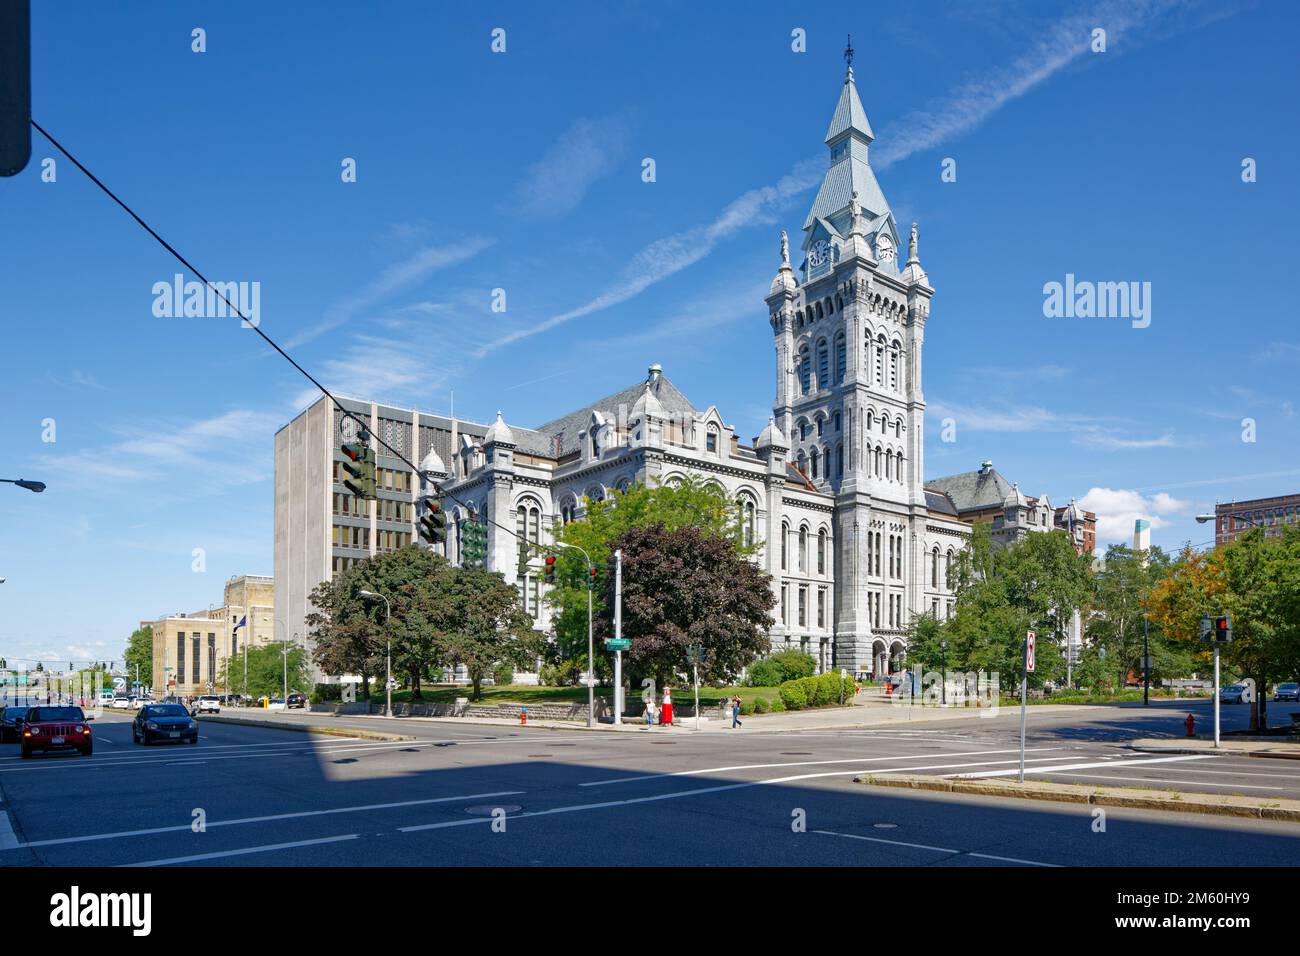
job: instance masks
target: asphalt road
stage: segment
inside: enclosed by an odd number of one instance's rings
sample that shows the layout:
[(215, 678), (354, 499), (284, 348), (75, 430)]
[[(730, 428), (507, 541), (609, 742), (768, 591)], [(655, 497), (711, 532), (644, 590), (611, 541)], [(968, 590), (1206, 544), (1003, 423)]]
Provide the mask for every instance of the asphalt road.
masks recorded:
[[(0, 750), (0, 865), (634, 865), (855, 865), (1016, 866), (1293, 864), (1300, 856), (1300, 825), (1145, 811), (1107, 810), (1105, 832), (1095, 832), (1091, 807), (889, 790), (852, 784), (859, 772), (997, 772), (1015, 767), (1016, 716), (899, 726), (876, 730), (764, 733), (758, 720), (729, 734), (616, 733), (394, 721), (414, 742), (361, 741), (266, 728), (206, 723), (199, 745), (133, 746), (127, 716), (108, 713), (97, 719), (94, 756), (52, 755), (21, 762), (14, 744)], [(1250, 786), (1279, 786), (1278, 795), (1300, 795), (1300, 762), (1212, 756), (1192, 761), (1146, 764), (1123, 744), (1182, 714), (1090, 707), (1086, 716), (1031, 715), (1029, 765), (1040, 768), (1099, 763), (1073, 772), (1145, 783), (1158, 776), (1221, 793), (1224, 772), (1233, 776), (1233, 792), (1248, 792), (1238, 779), (1248, 772), (1279, 775), (1251, 779)]]

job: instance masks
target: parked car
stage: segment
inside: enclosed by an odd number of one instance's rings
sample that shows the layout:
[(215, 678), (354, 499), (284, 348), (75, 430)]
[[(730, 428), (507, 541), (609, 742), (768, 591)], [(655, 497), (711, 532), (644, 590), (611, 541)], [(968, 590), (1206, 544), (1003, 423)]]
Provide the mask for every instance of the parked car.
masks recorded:
[(27, 759), (37, 750), (48, 751), (52, 750), (75, 749), (85, 756), (93, 754), (93, 738), (87, 722), (94, 718), (87, 718), (81, 708), (76, 706), (37, 706), (29, 709), (23, 721), (22, 734), (22, 758)]
[(147, 745), (156, 741), (171, 740), (193, 744), (198, 743), (198, 724), (182, 704), (162, 704), (154, 703), (141, 708), (132, 724), (132, 735), (133, 743)]
[(130, 705), (132, 709), (138, 710), (145, 706), (157, 703), (152, 697), (145, 696), (132, 698)]
[(18, 742), (21, 738), (23, 721), (29, 709), (27, 706), (9, 706), (0, 711), (0, 742)]
[(265, 709), (272, 710), (286, 710), (286, 703), (284, 699), (280, 698), (269, 699)]
[(216, 695), (203, 695), (198, 698), (195, 704), (194, 713), (220, 713), (221, 700)]
[(115, 697), (112, 702), (112, 707), (116, 709), (128, 709), (132, 707), (133, 703), (133, 698), (123, 697)]
[(295, 692), (288, 695), (286, 702), (286, 709), (306, 709), (308, 702), (307, 698), (305, 694)]
[(1274, 701), (1300, 701), (1300, 683), (1294, 682), (1285, 682), (1278, 685), (1275, 691)]
[(1254, 702), (1253, 688), (1246, 684), (1233, 684), (1220, 689), (1220, 701), (1224, 703), (1245, 704)]

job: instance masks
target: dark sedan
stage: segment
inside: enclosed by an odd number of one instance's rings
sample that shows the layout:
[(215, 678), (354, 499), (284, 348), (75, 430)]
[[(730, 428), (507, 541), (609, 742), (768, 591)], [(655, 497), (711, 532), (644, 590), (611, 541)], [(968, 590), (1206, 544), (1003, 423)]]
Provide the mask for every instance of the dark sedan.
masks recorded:
[(167, 740), (197, 744), (198, 740), (198, 725), (184, 706), (179, 704), (150, 704), (141, 708), (132, 724), (132, 735), (134, 743), (146, 745), (154, 741)]
[(21, 740), (23, 721), (29, 709), (27, 706), (9, 706), (0, 711), (0, 742), (16, 742)]

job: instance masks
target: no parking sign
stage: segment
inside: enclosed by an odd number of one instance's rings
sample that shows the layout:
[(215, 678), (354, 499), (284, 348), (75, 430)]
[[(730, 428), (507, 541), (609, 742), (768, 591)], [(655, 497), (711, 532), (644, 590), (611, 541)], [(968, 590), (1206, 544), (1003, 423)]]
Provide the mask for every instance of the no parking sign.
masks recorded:
[(1033, 631), (1027, 631), (1026, 648), (1025, 669), (1027, 673), (1035, 671), (1035, 635)]

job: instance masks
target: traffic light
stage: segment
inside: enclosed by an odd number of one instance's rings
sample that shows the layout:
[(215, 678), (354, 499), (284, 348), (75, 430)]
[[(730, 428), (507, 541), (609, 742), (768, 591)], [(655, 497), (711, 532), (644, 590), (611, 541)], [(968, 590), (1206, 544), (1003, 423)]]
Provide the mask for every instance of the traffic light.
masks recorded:
[(368, 444), (369, 434), (363, 430), (358, 433), (357, 441), (343, 444), (341, 450), (348, 460), (343, 463), (343, 468), (349, 477), (343, 481), (344, 486), (357, 497), (369, 500), (375, 499), (376, 477), (375, 456)]
[(528, 574), (529, 569), (530, 555), (529, 548), (526, 542), (521, 540), (518, 547), (518, 576), (522, 578)]
[(419, 522), (419, 533), (423, 539), (433, 544), (445, 543), (446, 539), (446, 515), (440, 498), (430, 498), (425, 500), (425, 512)]
[(0, 4), (0, 176), (12, 176), (22, 171), (29, 161), (31, 150), (30, 0), (7, 0)]
[(595, 567), (589, 567), (588, 590), (595, 590), (598, 572)]
[(544, 580), (547, 585), (554, 585), (557, 579), (556, 574), (556, 565), (557, 557), (554, 555), (549, 555), (545, 558), (544, 567)]
[(1215, 643), (1225, 643), (1232, 641), (1232, 630), (1229, 616), (1219, 616), (1214, 619), (1214, 634), (1213, 639)]
[(485, 562), (486, 550), (486, 528), (476, 520), (469, 520), (461, 525), (461, 565), (464, 567), (483, 566)]
[(1211, 639), (1213, 631), (1213, 619), (1208, 615), (1202, 615), (1199, 628), (1199, 640), (1208, 642)]

